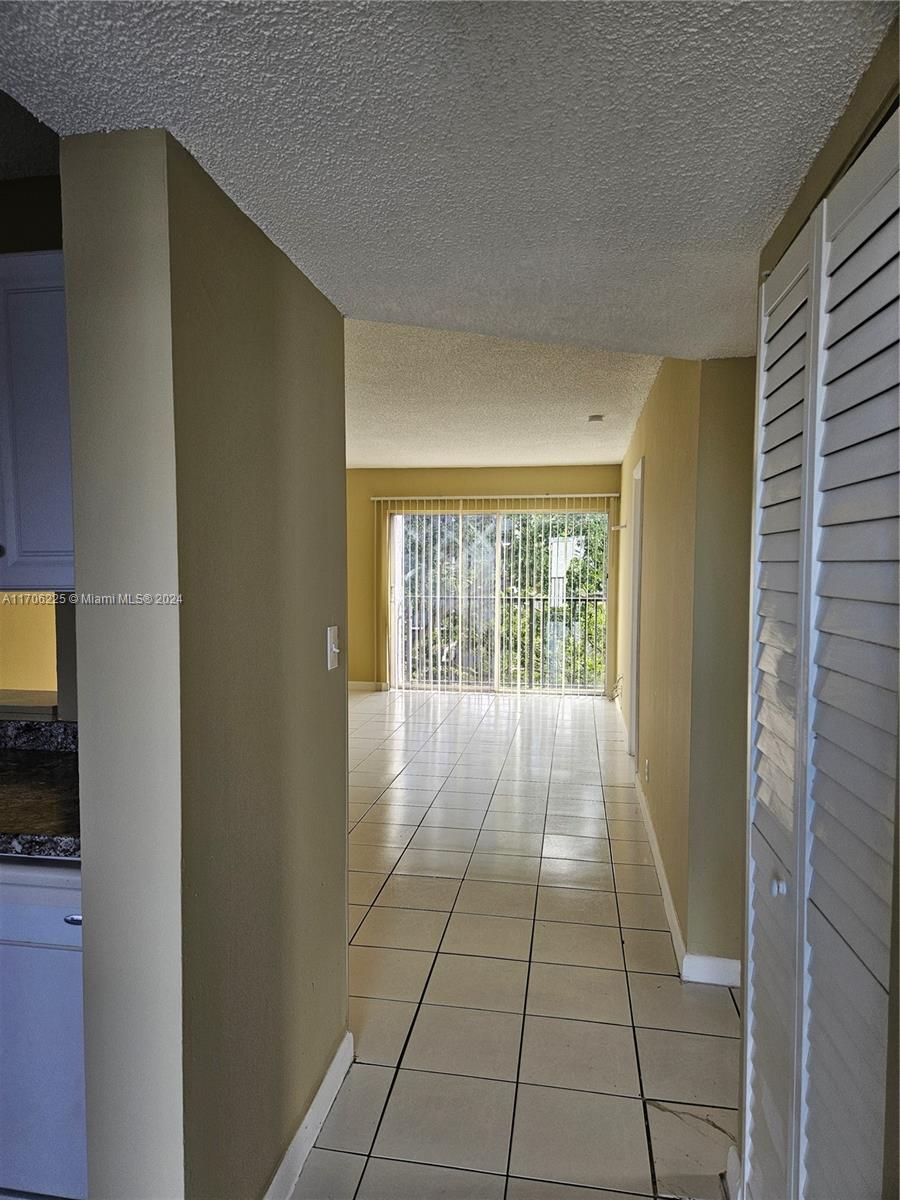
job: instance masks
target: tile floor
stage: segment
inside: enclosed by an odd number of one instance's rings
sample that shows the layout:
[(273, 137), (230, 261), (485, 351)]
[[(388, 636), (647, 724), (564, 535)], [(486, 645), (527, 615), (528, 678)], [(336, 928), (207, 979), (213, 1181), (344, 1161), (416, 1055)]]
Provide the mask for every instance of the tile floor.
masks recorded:
[(354, 693), (350, 699), (349, 902), (350, 1016), (357, 1056), (300, 1178), (293, 1200), (614, 1200), (623, 1196), (716, 1198), (729, 1144), (736, 1134), (739, 1075), (739, 1005), (727, 989), (681, 983), (627, 754), (619, 711), (606, 700), (418, 693)]

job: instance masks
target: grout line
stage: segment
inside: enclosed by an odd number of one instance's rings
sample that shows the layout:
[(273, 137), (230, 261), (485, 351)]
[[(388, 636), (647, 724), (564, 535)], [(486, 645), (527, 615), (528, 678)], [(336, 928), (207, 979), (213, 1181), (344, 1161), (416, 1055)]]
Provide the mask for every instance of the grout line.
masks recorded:
[[(632, 1022), (606, 1021), (598, 1021), (592, 1018), (565, 1016), (549, 1013), (532, 1012), (527, 1015), (544, 1019), (558, 1020), (587, 1025), (609, 1025), (618, 1028), (632, 1028)], [(702, 1032), (649, 1025), (636, 1025), (637, 1029), (704, 1037), (715, 1038), (726, 1041), (740, 1041), (740, 1035), (730, 1035)], [(456, 1005), (422, 1000), (423, 1006), (433, 1008), (462, 1009), (466, 1011), (518, 1016), (518, 1012), (505, 1009), (490, 1009), (475, 1005)], [(354, 999), (373, 1000), (383, 1003), (410, 1004), (416, 1002), (389, 997), (374, 997), (351, 994), (349, 998)], [(366, 1065), (379, 1066), (390, 1066), (390, 1064), (365, 1060), (356, 1060)], [(668, 1102), (689, 1104), (695, 1102), (690, 1100), (672, 1100)], [(439, 1074), (460, 1074), (460, 1072), (449, 1072), (433, 1071)], [(731, 1107), (726, 1105), (711, 1105), (711, 1107)], [(596, 970), (605, 970), (605, 968), (585, 968)], [(498, 960), (506, 962), (522, 960)], [(572, 1088), (580, 1091), (589, 1089)], [(416, 953), (433, 953), (429, 951)]]
[[(641, 1101), (645, 1098), (638, 1092), (614, 1092), (601, 1089), (534, 1081), (525, 1081), (524, 1086), (532, 1086), (550, 1090), (573, 1092), (589, 1095), (600, 1095), (612, 1098), (632, 1099)], [(518, 1081), (507, 1077), (488, 1075), (476, 1075), (461, 1071), (444, 1071), (429, 1067), (413, 1067), (405, 1066), (399, 1069), (410, 1073), (443, 1076), (518, 1086)], [(647, 1103), (656, 1104), (694, 1106), (726, 1112), (738, 1112), (736, 1107), (700, 1101), (658, 1096), (646, 1096)], [(388, 1064), (363, 1062), (359, 1065), (393, 1069)], [(418, 1008), (454, 1008), (458, 1006), (423, 1004)], [(582, 1024), (601, 1025), (614, 1023), (583, 1021)], [(468, 1008), (463, 1011), (495, 1011)], [(615, 1024), (616, 1028), (626, 1029), (630, 1027)], [(504, 1013), (498, 1015), (515, 1016), (520, 1014)], [(318, 1147), (325, 1150), (329, 1147)]]
[[(431, 1163), (424, 1163), (420, 1160), (374, 1155), (365, 1156), (355, 1152), (327, 1151), (327, 1153), (347, 1153), (356, 1157), (371, 1158), (378, 1162), (394, 1162), (417, 1166), (431, 1167), (438, 1170), (449, 1170), (465, 1174), (480, 1175), (488, 1175), (498, 1179), (503, 1177), (500, 1172), (492, 1171), (481, 1168), (473, 1168)], [(563, 1181), (554, 1181), (517, 1175), (507, 1177), (524, 1182), (532, 1182), (555, 1187), (565, 1187), (588, 1194), (592, 1191), (598, 1191), (601, 1200), (603, 1196), (613, 1195), (606, 1189), (594, 1189), (587, 1185), (576, 1185), (568, 1184)], [(643, 1192), (640, 1193), (618, 1189), (615, 1193), (616, 1197), (620, 1196), (635, 1200), (653, 1200), (652, 1194)]]
[[(658, 1182), (644, 1085), (642, 1068), (637, 1036), (637, 1028), (634, 1021), (634, 1012), (629, 974), (626, 968), (625, 977), (635, 1057), (643, 1120), (653, 1196), (658, 1194)], [(624, 960), (625, 949), (621, 918), (618, 890), (614, 890), (616, 909), (619, 919), (620, 940)], [(597, 729), (597, 719), (596, 707), (594, 707), (594, 729), (599, 755), (599, 733)], [(610, 846), (610, 854), (612, 853), (611, 839), (607, 838)], [(615, 884), (615, 872), (613, 872)]]
[[(485, 952), (474, 950), (442, 950), (448, 956), (481, 958), (507, 962), (522, 962), (535, 961), (538, 965), (572, 967), (580, 969), (612, 971), (622, 974), (626, 972), (660, 978), (680, 978), (677, 971), (666, 972), (620, 966), (605, 966), (595, 963), (571, 962), (558, 959), (540, 959), (529, 956)], [(450, 915), (482, 917), (515, 922), (537, 922), (537, 917), (519, 917), (493, 913), (473, 913), (455, 908), (451, 910), (437, 909), (409, 909), (398, 906), (378, 906), (381, 911), (394, 912), (432, 912)], [(374, 949), (380, 949), (419, 953), (436, 953), (428, 947), (389, 944), (377, 942), (352, 942), (357, 946)], [(546, 921), (540, 917), (540, 923), (573, 925), (585, 929), (619, 929), (624, 933), (623, 927), (580, 922)], [(648, 932), (628, 928), (627, 932)], [(469, 882), (490, 882), (494, 881), (469, 880)]]
[[(535, 892), (528, 960), (527, 963), (522, 1016), (520, 1029), (515, 1081), (508, 1143), (506, 1173), (503, 1196), (506, 1200), (508, 1191), (515, 1130), (515, 1124), (520, 1083), (528, 998), (533, 957), (538, 903), (540, 892), (541, 867), (539, 864)], [(548, 779), (546, 797), (544, 807), (544, 817), (541, 835), (541, 849), (540, 862), (543, 863), (543, 849), (548, 813), (550, 783)], [(562, 705), (558, 703), (554, 731), (553, 745), (550, 757), (552, 774), (552, 766), (556, 753), (556, 744)], [(516, 730), (521, 729), (521, 717)]]

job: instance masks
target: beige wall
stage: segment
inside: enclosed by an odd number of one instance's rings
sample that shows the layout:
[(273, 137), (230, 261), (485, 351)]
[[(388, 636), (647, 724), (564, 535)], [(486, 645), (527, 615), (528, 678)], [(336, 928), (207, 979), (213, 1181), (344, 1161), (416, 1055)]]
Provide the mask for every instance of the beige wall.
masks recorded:
[(650, 761), (650, 780), (643, 783), (680, 922), (686, 924), (688, 887), (688, 812), (690, 777), (690, 691), (692, 652), (694, 521), (696, 505), (700, 363), (690, 361), (665, 359), (640, 417), (622, 465), (623, 490), (620, 520), (626, 527), (620, 534), (618, 657), (623, 714), (629, 714), (633, 681), (629, 678), (631, 634), (632, 488), (633, 471), (643, 457), (644, 489), (639, 742), (636, 759), (643, 780), (646, 761)]
[(61, 146), (72, 403), (77, 589), (183, 593), (182, 607), (78, 608), (78, 635), (85, 941), (85, 1010), (90, 1194), (158, 1198), (262, 1196), (346, 1028), (345, 870), (345, 676), (324, 671), (324, 626), (344, 623), (345, 561), (342, 322), (340, 315), (163, 132), (143, 132), (67, 138)]
[[(381, 469), (355, 469), (347, 472), (348, 622), (349, 679), (366, 682), (384, 682), (385, 664), (376, 644), (375, 605), (375, 544), (373, 507), (369, 499), (374, 496), (515, 495), (619, 493), (620, 469), (614, 466)], [(611, 597), (609, 627), (614, 629), (613, 578), (614, 563), (610, 561)], [(615, 664), (611, 661), (609, 673), (612, 677)]]
[(6, 593), (0, 593), (0, 689), (51, 691), (56, 690), (56, 653), (55, 606), (52, 602), (52, 593)]
[(755, 373), (754, 358), (705, 361), (701, 367), (694, 567), (693, 655), (691, 687), (691, 777), (690, 790), (688, 936), (690, 952), (740, 958), (743, 914), (743, 856), (746, 788), (748, 652)]
[(623, 461), (620, 541), (618, 653), (622, 711), (628, 721), (633, 680), (629, 677), (631, 640), (632, 480), (635, 466), (643, 458), (644, 485), (639, 736), (636, 759), (681, 930), (689, 952), (738, 958), (741, 938), (749, 551), (753, 410), (753, 359), (700, 362), (665, 359)]
[[(178, 612), (174, 607), (79, 607), (77, 612), (80, 806), (82, 844), (85, 1040), (89, 1187), (91, 1196), (174, 1200), (183, 1195), (181, 936), (181, 794)], [(66, 138), (61, 146), (73, 471), (76, 591), (178, 591), (168, 223), (164, 134), (147, 132)]]
[(185, 1156), (189, 1197), (260, 1196), (298, 1126), (347, 1027), (346, 932), (346, 673), (325, 670), (325, 629), (345, 625), (346, 587), (344, 464), (343, 318), (173, 141), (168, 141), (179, 578), (184, 597), (180, 629), (181, 675)]

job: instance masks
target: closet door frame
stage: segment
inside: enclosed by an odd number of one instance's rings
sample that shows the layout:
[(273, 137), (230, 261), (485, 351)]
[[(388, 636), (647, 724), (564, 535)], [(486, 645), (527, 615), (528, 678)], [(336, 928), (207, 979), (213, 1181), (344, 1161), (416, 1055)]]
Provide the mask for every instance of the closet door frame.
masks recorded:
[(812, 809), (810, 785), (814, 736), (812, 717), (814, 706), (814, 588), (821, 532), (819, 524), (822, 418), (824, 360), (825, 222), (826, 199), (818, 205), (811, 220), (809, 353), (807, 357), (807, 420), (803, 462), (803, 518), (800, 589), (801, 654), (798, 674), (797, 803), (795, 868), (797, 881), (796, 944), (797, 983), (794, 1019), (795, 1037), (793, 1125), (792, 1197), (801, 1198), (805, 1193), (805, 1119), (808, 1042), (807, 1021), (810, 946), (807, 931)]

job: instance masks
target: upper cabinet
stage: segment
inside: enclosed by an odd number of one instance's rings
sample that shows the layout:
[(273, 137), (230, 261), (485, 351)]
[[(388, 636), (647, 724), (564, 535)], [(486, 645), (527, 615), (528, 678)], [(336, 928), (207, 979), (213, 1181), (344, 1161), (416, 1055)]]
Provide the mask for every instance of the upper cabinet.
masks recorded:
[(0, 590), (70, 590), (74, 585), (71, 462), (63, 262), (61, 251), (0, 256), (0, 548)]

